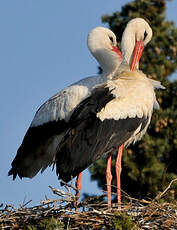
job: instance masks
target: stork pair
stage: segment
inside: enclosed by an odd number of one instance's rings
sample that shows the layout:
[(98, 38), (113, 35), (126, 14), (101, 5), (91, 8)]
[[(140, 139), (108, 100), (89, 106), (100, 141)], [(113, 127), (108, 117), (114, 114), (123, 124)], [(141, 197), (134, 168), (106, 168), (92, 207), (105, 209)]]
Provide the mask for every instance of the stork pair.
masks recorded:
[[(135, 142), (140, 139), (146, 131), (151, 119), (153, 108), (158, 108), (158, 104), (155, 96), (154, 88), (163, 88), (159, 82), (147, 78), (145, 74), (138, 70), (138, 64), (144, 47), (150, 40), (152, 36), (152, 30), (146, 21), (140, 18), (135, 18), (128, 23), (122, 37), (121, 47), (122, 55), (116, 46), (117, 45), (116, 38), (113, 32), (106, 28), (98, 27), (94, 29), (89, 33), (88, 40), (88, 47), (103, 69), (103, 73), (99, 76), (87, 77), (73, 84), (52, 97), (42, 105), (36, 113), (34, 118), (12, 163), (12, 167), (9, 173), (15, 179), (17, 175), (21, 178), (26, 177), (34, 177), (39, 171), (43, 172), (46, 168), (52, 164), (56, 164), (56, 170), (58, 177), (68, 183), (73, 177), (78, 176), (77, 181), (78, 192), (81, 188), (81, 172), (97, 160), (104, 156), (108, 156), (106, 176), (107, 178), (108, 202), (108, 207), (111, 207), (111, 154), (118, 148), (119, 148), (116, 166), (118, 202), (121, 202), (120, 185), (121, 161), (123, 147)], [(79, 197), (79, 191), (76, 195)]]

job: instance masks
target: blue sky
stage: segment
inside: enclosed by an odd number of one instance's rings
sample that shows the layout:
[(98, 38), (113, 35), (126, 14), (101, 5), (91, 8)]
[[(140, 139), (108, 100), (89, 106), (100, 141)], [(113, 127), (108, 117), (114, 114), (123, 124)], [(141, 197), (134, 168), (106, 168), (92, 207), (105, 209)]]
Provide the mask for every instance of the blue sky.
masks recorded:
[[(0, 77), (1, 81), (0, 88), (1, 107), (0, 114), (0, 136), (1, 150), (0, 173), (1, 192), (0, 193), (0, 203), (9, 203), (17, 205), (24, 201), (33, 200), (33, 204), (39, 202), (46, 195), (52, 198), (52, 194), (49, 189), (48, 184), (58, 188), (59, 182), (54, 172), (49, 167), (41, 176), (40, 174), (32, 179), (26, 179), (20, 180), (18, 177), (15, 182), (7, 175), (10, 165), (23, 138), (31, 122), (38, 107), (46, 100), (54, 94), (68, 85), (84, 77), (93, 75), (97, 73), (97, 63), (88, 51), (86, 43), (88, 31), (97, 26), (106, 26), (101, 23), (101, 16), (105, 14), (110, 14), (121, 9), (122, 4), (130, 1), (125, 1), (112, 0), (106, 1), (96, 0), (87, 1), (79, 0), (75, 1), (41, 0), (5, 0), (0, 2)], [(86, 170), (83, 177), (83, 192), (88, 192), (94, 194), (103, 193), (97, 187), (95, 182), (90, 182), (88, 171)], [(167, 19), (177, 22), (177, 2), (174, 0), (168, 4), (167, 13)]]

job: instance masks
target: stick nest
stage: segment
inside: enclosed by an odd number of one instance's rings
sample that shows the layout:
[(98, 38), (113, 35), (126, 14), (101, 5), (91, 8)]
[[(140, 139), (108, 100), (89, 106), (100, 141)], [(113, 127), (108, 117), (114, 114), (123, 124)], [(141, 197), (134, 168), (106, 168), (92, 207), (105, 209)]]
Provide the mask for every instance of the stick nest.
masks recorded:
[(128, 229), (158, 229), (173, 230), (177, 229), (177, 202), (169, 203), (165, 202), (161, 203), (159, 201), (165, 194), (173, 182), (177, 180), (175, 178), (168, 187), (153, 200), (151, 201), (132, 199), (134, 198), (127, 197), (128, 200), (119, 207), (115, 204), (113, 204), (111, 209), (108, 209), (104, 198), (106, 195), (95, 197), (91, 197), (84, 199), (76, 208), (76, 198), (71, 191), (71, 185), (66, 185), (67, 190), (65, 191), (53, 188), (49, 186), (53, 193), (57, 195), (57, 199), (51, 199), (47, 198), (40, 203), (40, 205), (29, 207), (28, 208), (30, 201), (22, 205), (18, 208), (8, 204), (0, 206), (0, 229), (4, 230), (11, 229), (9, 230), (24, 229), (32, 230), (43, 229), (60, 229), (58, 230), (67, 229), (69, 230), (74, 229), (83, 229), (87, 230), (94, 229), (116, 229), (121, 230)]

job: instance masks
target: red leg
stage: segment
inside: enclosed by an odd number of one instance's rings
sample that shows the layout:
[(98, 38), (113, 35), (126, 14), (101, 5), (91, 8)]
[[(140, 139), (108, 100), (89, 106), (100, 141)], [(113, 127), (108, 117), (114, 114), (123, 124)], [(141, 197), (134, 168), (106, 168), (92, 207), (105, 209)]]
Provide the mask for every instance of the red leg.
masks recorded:
[(107, 159), (107, 165), (106, 174), (107, 188), (107, 194), (108, 204), (108, 208), (111, 208), (111, 184), (112, 178), (111, 169), (111, 165), (112, 155), (110, 154)]
[(82, 186), (82, 172), (78, 174), (76, 181), (76, 186), (77, 190), (76, 195), (76, 205), (78, 205), (79, 201), (80, 193)]
[(122, 154), (124, 145), (123, 144), (119, 147), (116, 161), (116, 167), (115, 165), (116, 169), (117, 187), (117, 198), (118, 204), (120, 207), (121, 201), (121, 179), (120, 179), (122, 167), (121, 168)]

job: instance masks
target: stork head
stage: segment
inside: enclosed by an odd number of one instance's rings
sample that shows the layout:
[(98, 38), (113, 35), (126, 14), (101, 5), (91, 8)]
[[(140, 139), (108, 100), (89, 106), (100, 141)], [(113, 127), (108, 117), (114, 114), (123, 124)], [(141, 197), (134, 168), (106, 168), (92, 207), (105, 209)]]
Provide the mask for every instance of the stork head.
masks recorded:
[(95, 28), (89, 32), (87, 44), (90, 51), (97, 60), (101, 66), (105, 74), (108, 74), (114, 71), (117, 66), (120, 65), (121, 61), (121, 53), (117, 46), (117, 42), (115, 34), (110, 30), (107, 28), (101, 27), (97, 27)]
[(136, 18), (134, 19), (130, 20), (126, 27), (123, 34), (122, 39), (121, 45), (123, 57), (125, 61), (129, 64), (131, 70), (136, 70), (134, 69), (138, 68), (139, 61), (140, 59), (144, 48), (151, 39), (152, 37), (152, 30), (149, 25), (144, 19), (140, 18)]

